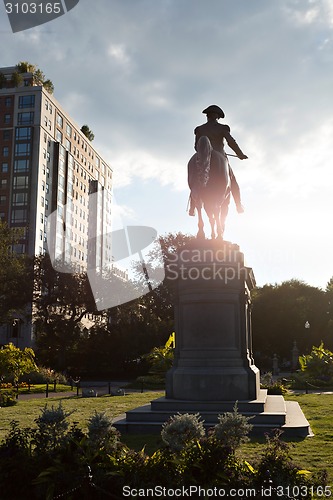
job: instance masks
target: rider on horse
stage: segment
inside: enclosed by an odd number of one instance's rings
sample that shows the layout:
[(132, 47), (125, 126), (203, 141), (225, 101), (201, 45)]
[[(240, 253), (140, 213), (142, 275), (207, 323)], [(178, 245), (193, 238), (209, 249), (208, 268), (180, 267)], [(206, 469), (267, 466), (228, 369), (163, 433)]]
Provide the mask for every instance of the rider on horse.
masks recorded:
[[(209, 138), (212, 148), (216, 151), (226, 156), (224, 149), (224, 139), (225, 139), (230, 148), (235, 152), (239, 159), (246, 159), (248, 158), (241, 150), (235, 140), (230, 133), (230, 126), (218, 123), (218, 118), (224, 118), (224, 113), (221, 108), (216, 105), (212, 105), (202, 111), (207, 117), (207, 121), (206, 123), (195, 128), (195, 150), (196, 148), (198, 139), (203, 136), (207, 136)], [(242, 213), (244, 210), (241, 203), (240, 191), (238, 183), (229, 164), (230, 177), (231, 179), (231, 190), (236, 206), (238, 213)], [(191, 196), (190, 203), (189, 215), (193, 216), (195, 207), (194, 201)]]

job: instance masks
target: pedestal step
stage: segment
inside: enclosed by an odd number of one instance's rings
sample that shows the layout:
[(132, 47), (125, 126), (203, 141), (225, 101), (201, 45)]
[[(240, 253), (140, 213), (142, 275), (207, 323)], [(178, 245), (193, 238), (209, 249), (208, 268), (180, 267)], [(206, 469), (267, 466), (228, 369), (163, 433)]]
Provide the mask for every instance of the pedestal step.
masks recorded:
[[(214, 426), (218, 421), (218, 415), (232, 410), (236, 402), (210, 402), (206, 404), (199, 402), (191, 402), (173, 401), (161, 398), (150, 402), (152, 403), (129, 411), (124, 415), (118, 417), (114, 422), (115, 427), (122, 433), (141, 434), (156, 434), (160, 433), (163, 423), (167, 421), (171, 416), (177, 413), (199, 413), (207, 429)], [(309, 424), (297, 402), (286, 402), (282, 396), (266, 396), (263, 411), (257, 411), (261, 408), (258, 400), (245, 402), (237, 402), (238, 411), (244, 415), (251, 418), (250, 422), (253, 426), (252, 434), (257, 435), (261, 435), (276, 428), (280, 428), (289, 436), (293, 436), (306, 437), (312, 434)]]

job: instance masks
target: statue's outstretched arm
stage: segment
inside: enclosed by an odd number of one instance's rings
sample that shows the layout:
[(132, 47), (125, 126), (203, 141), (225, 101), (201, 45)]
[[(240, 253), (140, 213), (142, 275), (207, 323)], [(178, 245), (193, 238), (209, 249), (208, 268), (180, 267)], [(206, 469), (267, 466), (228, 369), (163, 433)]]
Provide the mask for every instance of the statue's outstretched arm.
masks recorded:
[(237, 155), (240, 159), (246, 159), (248, 158), (242, 151), (235, 140), (228, 131), (225, 134), (225, 138), (229, 146)]

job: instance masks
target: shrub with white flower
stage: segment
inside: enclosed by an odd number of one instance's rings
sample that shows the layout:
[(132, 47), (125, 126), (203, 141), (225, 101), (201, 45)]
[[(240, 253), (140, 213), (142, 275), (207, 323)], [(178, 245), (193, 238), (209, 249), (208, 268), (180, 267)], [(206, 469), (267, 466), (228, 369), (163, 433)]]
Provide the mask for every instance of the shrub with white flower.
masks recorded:
[(205, 431), (203, 423), (200, 419), (199, 414), (181, 414), (179, 413), (171, 417), (170, 417), (168, 421), (163, 424), (161, 434), (162, 440), (169, 446), (172, 451), (181, 451), (186, 445), (192, 441), (201, 439), (201, 438), (205, 437)]
[(241, 444), (246, 442), (249, 440), (248, 435), (252, 429), (253, 425), (249, 424), (250, 417), (246, 417), (239, 413), (238, 414), (237, 401), (232, 412), (227, 412), (218, 416), (219, 423), (214, 426), (211, 435), (225, 446), (230, 448), (233, 453)]

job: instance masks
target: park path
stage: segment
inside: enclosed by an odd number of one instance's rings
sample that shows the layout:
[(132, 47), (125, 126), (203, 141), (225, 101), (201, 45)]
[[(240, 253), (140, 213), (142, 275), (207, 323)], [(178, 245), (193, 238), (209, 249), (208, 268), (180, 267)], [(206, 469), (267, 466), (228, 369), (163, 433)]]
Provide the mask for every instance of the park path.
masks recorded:
[[(130, 382), (126, 381), (113, 381), (109, 382), (101, 381), (81, 381), (79, 389), (79, 395), (82, 396), (82, 390), (87, 389), (93, 389), (100, 396), (109, 394), (109, 389), (113, 390), (124, 387)], [(50, 384), (48, 394), (48, 398), (46, 398), (46, 392), (26, 394), (20, 394), (18, 399), (22, 401), (24, 400), (39, 399), (58, 398), (58, 399), (72, 397), (77, 396), (77, 388), (74, 386), (72, 391), (68, 392), (55, 392), (50, 388), (54, 386)], [(128, 390), (127, 388), (126, 392), (140, 392), (137, 390)]]
[(41, 393), (21, 394), (19, 395), (18, 400), (20, 401), (36, 399), (60, 398), (66, 398), (76, 396), (76, 391), (70, 392), (57, 392), (49, 391), (48, 398), (46, 398), (46, 396), (45, 392)]

